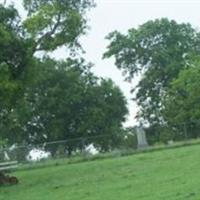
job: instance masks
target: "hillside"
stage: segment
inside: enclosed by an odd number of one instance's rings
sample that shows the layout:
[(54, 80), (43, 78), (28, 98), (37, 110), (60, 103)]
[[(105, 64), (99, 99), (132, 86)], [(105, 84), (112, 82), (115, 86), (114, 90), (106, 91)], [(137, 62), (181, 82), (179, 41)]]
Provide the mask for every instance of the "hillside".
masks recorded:
[(191, 146), (152, 152), (148, 153), (138, 154), (131, 156), (124, 157), (73, 164), (47, 167), (38, 169), (19, 171), (14, 173), (20, 180), (20, 184), (16, 186), (6, 187), (0, 187), (0, 200), (85, 200), (134, 200), (167, 200), (190, 199), (194, 200), (200, 199), (200, 169), (199, 171), (200, 161), (199, 155), (200, 149), (200, 144)]

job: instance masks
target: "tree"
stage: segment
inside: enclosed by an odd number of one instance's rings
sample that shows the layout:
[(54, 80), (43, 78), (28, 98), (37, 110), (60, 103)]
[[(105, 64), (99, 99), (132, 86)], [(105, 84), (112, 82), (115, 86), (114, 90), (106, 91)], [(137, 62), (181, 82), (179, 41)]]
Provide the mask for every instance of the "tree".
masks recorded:
[[(90, 65), (86, 64), (83, 60), (79, 60), (55, 61), (49, 58), (44, 58), (37, 63), (37, 73), (38, 75), (31, 87), (27, 87), (24, 96), (10, 116), (16, 122), (7, 128), (7, 132), (11, 132), (15, 134), (6, 134), (11, 144), (14, 142), (20, 143), (23, 141), (29, 144), (34, 144), (43, 143), (60, 140), (70, 140), (78, 138), (85, 138), (84, 143), (80, 143), (80, 141), (71, 142), (66, 145), (69, 156), (74, 149), (83, 149), (88, 144), (92, 143), (102, 151), (108, 150), (117, 145), (116, 142), (118, 137), (121, 133), (122, 124), (125, 120), (125, 115), (127, 114), (126, 99), (118, 87), (109, 79), (108, 80), (95, 77), (90, 71)], [(102, 136), (106, 135), (106, 138), (94, 140), (86, 139), (89, 137)], [(58, 144), (56, 144), (55, 147), (51, 146), (47, 148), (54, 154), (57, 149)], [(15, 136), (13, 142), (13, 135)]]
[(19, 78), (23, 74), (27, 73), (25, 69), (33, 65), (30, 60), (37, 51), (52, 51), (64, 45), (69, 49), (74, 49), (74, 47), (81, 48), (78, 44), (78, 39), (80, 35), (84, 34), (87, 28), (86, 11), (95, 4), (93, 4), (92, 0), (79, 0), (75, 1), (71, 0), (49, 0), (45, 1), (41, 0), (24, 0), (23, 3), (25, 9), (28, 13), (27, 17), (23, 21), (19, 16), (18, 11), (12, 6), (6, 7), (0, 3), (0, 37), (1, 35), (0, 44), (1, 48), (0, 55), (0, 64), (5, 62), (8, 66), (14, 78)]
[(24, 0), (23, 3), (24, 7), (28, 13), (27, 18), (22, 20), (13, 5), (6, 7), (5, 4), (0, 4), (0, 81), (1, 85), (0, 90), (1, 94), (0, 103), (0, 119), (1, 135), (7, 136), (7, 138), (13, 138), (11, 133), (14, 127), (16, 128), (16, 124), (19, 124), (17, 118), (18, 114), (17, 110), (23, 105), (23, 97), (26, 90), (34, 79), (33, 72), (37, 77), (37, 73), (34, 72), (36, 67), (37, 61), (35, 54), (38, 51), (46, 51), (44, 52), (52, 51), (59, 47), (65, 45), (68, 50), (77, 50), (73, 47), (80, 48), (78, 41), (79, 36), (86, 33), (87, 28), (86, 11), (94, 5), (92, 0), (80, 0), (76, 1), (68, 0), (63, 1), (57, 0), (40, 1), (32, 0)]
[(85, 15), (87, 10), (95, 5), (92, 0), (61, 0), (49, 0), (45, 1), (41, 0), (23, 0), (24, 7), (28, 13), (28, 16), (23, 23), (23, 27), (25, 31), (25, 36), (30, 42), (30, 49), (31, 55), (37, 51), (52, 51), (59, 47), (64, 45), (70, 48), (78, 44), (78, 39), (81, 34), (84, 34), (87, 27), (86, 23), (87, 21)]
[(83, 0), (73, 1), (69, 0), (61, 1), (50, 0), (46, 1), (24, 0), (23, 3), (24, 7), (28, 13), (27, 18), (23, 20), (20, 17), (17, 10), (12, 6), (4, 7), (6, 5), (0, 4), (0, 57), (1, 83), (2, 83), (1, 87), (6, 95), (2, 98), (0, 103), (2, 108), (5, 110), (5, 104), (10, 106), (6, 112), (9, 112), (16, 103), (18, 97), (22, 96), (23, 90), (23, 85), (27, 85), (30, 81), (31, 76), (31, 72), (34, 65), (35, 59), (34, 55), (37, 51), (42, 50), (46, 52), (55, 50), (57, 48), (64, 45), (69, 49), (74, 49), (73, 47), (78, 45), (78, 39), (81, 34), (84, 34), (87, 28), (86, 19), (86, 11), (95, 4), (93, 4), (92, 0)]
[(126, 118), (125, 118), (128, 112), (126, 105), (127, 103), (125, 98), (123, 94), (119, 88), (115, 85), (111, 79), (101, 79), (99, 82), (95, 83), (91, 89), (91, 93), (88, 95), (85, 103), (87, 106), (87, 112), (86, 117), (87, 123), (84, 123), (89, 125), (86, 130), (90, 132), (88, 136), (92, 135), (97, 136), (105, 135), (105, 138), (102, 137), (101, 139), (97, 138), (97, 140), (93, 142), (96, 147), (102, 151), (107, 151), (112, 149), (118, 147), (120, 143), (121, 137), (123, 137), (122, 126), (122, 122), (125, 122)]
[(20, 18), (16, 9), (12, 6), (10, 6), (6, 8), (0, 4), (0, 57), (0, 64), (6, 68), (8, 68), (12, 79), (21, 78), (22, 74), (23, 74), (26, 63), (27, 57), (27, 51), (25, 42), (25, 38), (23, 38), (22, 31), (23, 31), (20, 25)]
[(116, 31), (109, 34), (107, 38), (110, 42), (107, 51), (104, 55), (104, 58), (115, 57), (115, 62), (117, 67), (122, 70), (127, 80), (134, 79), (135, 75), (141, 74), (141, 79), (134, 90), (136, 93), (136, 100), (140, 108), (140, 114), (138, 115), (141, 122), (147, 121), (150, 125), (163, 123), (163, 117), (161, 112), (162, 104), (161, 100), (166, 91), (170, 86), (171, 81), (178, 76), (179, 72), (187, 66), (187, 63), (191, 54), (199, 54), (200, 48), (200, 40), (199, 33), (189, 24), (182, 23), (180, 24), (174, 21), (163, 18), (152, 21), (149, 21), (138, 27), (138, 29), (130, 29), (126, 35), (120, 33)]
[(190, 65), (190, 67), (185, 69), (180, 72), (177, 78), (172, 81), (170, 89), (167, 92), (163, 101), (163, 111), (165, 120), (168, 126), (175, 129), (176, 133), (173, 138), (183, 138), (187, 137), (190, 138), (194, 138), (199, 136), (200, 121), (199, 122), (200, 114), (200, 108), (199, 110), (200, 102), (200, 74), (200, 65), (199, 58), (193, 58), (194, 60)]
[[(54, 140), (69, 140), (81, 137), (108, 135), (107, 139), (93, 141), (93, 144), (103, 151), (110, 149), (116, 145), (115, 138), (121, 133), (122, 123), (125, 119), (127, 113), (126, 100), (118, 87), (109, 79), (100, 79), (93, 75), (90, 70), (91, 65), (86, 63), (82, 58), (76, 59), (72, 55), (64, 61), (56, 61), (46, 56), (39, 58), (35, 56), (38, 51), (48, 52), (53, 51), (62, 46), (66, 46), (68, 51), (75, 52), (81, 48), (78, 41), (80, 35), (84, 34), (87, 29), (86, 10), (93, 6), (93, 0), (49, 0), (45, 1), (41, 0), (24, 0), (23, 5), (27, 12), (27, 18), (22, 21), (19, 16), (17, 10), (12, 6), (7, 7), (1, 6), (0, 15), (0, 34), (4, 36), (3, 40), (0, 39), (2, 46), (0, 53), (0, 70), (4, 73), (0, 75), (0, 83), (3, 83), (1, 90), (7, 89), (2, 99), (2, 108), (0, 112), (0, 126), (1, 130), (0, 139), (5, 141), (9, 144), (30, 144), (45, 143)], [(69, 155), (76, 148), (80, 149), (92, 142), (88, 140), (84, 144), (70, 143), (66, 145)], [(52, 149), (52, 153), (55, 154), (55, 149)]]

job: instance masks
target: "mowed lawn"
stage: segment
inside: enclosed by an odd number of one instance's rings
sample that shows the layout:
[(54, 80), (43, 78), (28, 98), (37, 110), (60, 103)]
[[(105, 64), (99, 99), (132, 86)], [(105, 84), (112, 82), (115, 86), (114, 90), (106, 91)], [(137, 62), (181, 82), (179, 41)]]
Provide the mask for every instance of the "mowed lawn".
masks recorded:
[(142, 154), (138, 154), (131, 156), (87, 162), (57, 166), (46, 167), (38, 169), (19, 171), (14, 173), (20, 180), (20, 184), (16, 186), (4, 187), (0, 187), (0, 200), (175, 200), (182, 199), (200, 200), (200, 145), (195, 145), (193, 146), (183, 147), (175, 149), (171, 149)]

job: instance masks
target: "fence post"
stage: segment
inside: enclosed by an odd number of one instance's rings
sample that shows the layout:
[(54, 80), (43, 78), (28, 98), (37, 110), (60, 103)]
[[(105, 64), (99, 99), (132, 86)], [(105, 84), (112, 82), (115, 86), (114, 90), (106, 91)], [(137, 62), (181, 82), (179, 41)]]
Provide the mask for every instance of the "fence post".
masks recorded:
[(184, 133), (184, 136), (185, 140), (186, 140), (188, 136), (187, 135), (187, 129), (186, 122), (184, 122), (183, 127), (184, 131), (183, 129)]

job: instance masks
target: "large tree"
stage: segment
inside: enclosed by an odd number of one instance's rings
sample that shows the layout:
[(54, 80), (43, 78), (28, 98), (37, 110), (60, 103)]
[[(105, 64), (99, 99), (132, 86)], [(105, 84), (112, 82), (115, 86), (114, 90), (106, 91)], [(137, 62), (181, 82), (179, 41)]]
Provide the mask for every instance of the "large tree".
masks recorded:
[(5, 63), (7, 64), (13, 77), (17, 78), (25, 72), (25, 69), (31, 66), (30, 60), (32, 59), (34, 54), (38, 51), (46, 51), (44, 52), (52, 51), (64, 45), (66, 46), (68, 50), (74, 50), (74, 47), (80, 48), (78, 41), (79, 37), (86, 32), (87, 29), (86, 12), (93, 4), (92, 0), (79, 0), (75, 1), (71, 0), (49, 0), (45, 1), (41, 0), (23, 0), (24, 9), (28, 12), (26, 19), (21, 19), (16, 9), (12, 6), (5, 7), (4, 5), (0, 4), (0, 53), (0, 64)]
[[(34, 80), (34, 84), (27, 88), (22, 99), (18, 104), (17, 108), (13, 111), (11, 116), (15, 117), (15, 123), (7, 129), (7, 138), (9, 138), (10, 143), (17, 142), (19, 143), (23, 141), (30, 144), (46, 143), (47, 142), (61, 140), (70, 140), (78, 138), (85, 138), (84, 145), (92, 143), (102, 150), (107, 150), (117, 145), (114, 141), (121, 132), (122, 124), (125, 120), (125, 115), (127, 114), (126, 101), (124, 96), (119, 89), (111, 80), (101, 79), (94, 76), (90, 71), (90, 65), (85, 64), (83, 60), (79, 61), (69, 59), (66, 61), (55, 61), (49, 58), (46, 58), (37, 63), (37, 69), (38, 77)], [(66, 144), (69, 154), (76, 148), (82, 148), (84, 147), (80, 140)], [(93, 140), (88, 140), (87, 137), (99, 137), (106, 135), (106, 140), (103, 136), (101, 139)], [(53, 145), (48, 148), (54, 151)]]
[(187, 137), (190, 138), (199, 137), (200, 120), (200, 63), (199, 58), (194, 58), (194, 61), (190, 65), (191, 67), (185, 69), (180, 72), (177, 78), (172, 81), (170, 89), (166, 93), (163, 99), (163, 105), (164, 103), (163, 110), (164, 118), (167, 123), (166, 126), (172, 130), (176, 134), (172, 134), (174, 138), (183, 138)]
[(110, 44), (107, 48), (107, 52), (104, 54), (104, 58), (115, 57), (115, 62), (117, 67), (122, 70), (127, 80), (132, 80), (136, 75), (140, 74), (141, 78), (137, 86), (134, 90), (136, 93), (136, 100), (140, 108), (140, 112), (138, 116), (141, 122), (146, 121), (151, 124), (158, 124), (163, 122), (163, 119), (161, 111), (162, 105), (162, 97), (165, 93), (166, 89), (170, 87), (171, 81), (178, 76), (179, 72), (186, 67), (189, 58), (191, 54), (199, 54), (200, 50), (200, 34), (190, 24), (182, 23), (178, 23), (173, 20), (164, 19), (157, 19), (153, 21), (149, 21), (140, 26), (136, 29), (134, 28), (129, 30), (127, 34), (123, 34), (116, 31), (109, 34), (107, 38), (110, 40)]
[[(0, 139), (6, 139), (9, 144), (18, 143), (24, 143), (28, 144), (43, 143), (55, 140), (70, 140), (74, 138), (107, 135), (111, 135), (104, 140), (88, 141), (85, 144), (93, 143), (102, 150), (107, 150), (116, 145), (116, 140), (114, 140), (121, 131), (123, 121), (127, 112), (126, 101), (121, 91), (111, 80), (101, 79), (94, 76), (90, 71), (90, 65), (86, 64), (83, 59), (75, 59), (69, 58), (64, 61), (57, 61), (44, 56), (40, 59), (36, 56), (38, 51), (51, 52), (62, 46), (66, 46), (68, 50), (73, 52), (80, 47), (78, 40), (81, 35), (87, 30), (86, 12), (94, 3), (90, 0), (49, 0), (45, 1), (41, 0), (23, 0), (24, 7), (27, 12), (27, 17), (21, 20), (17, 11), (13, 6), (6, 7), (0, 6), (0, 34), (3, 38), (0, 42), (2, 48), (0, 52), (0, 83), (3, 83), (0, 91), (4, 91), (4, 96), (0, 98), (2, 106), (0, 112)], [(72, 143), (67, 145), (69, 155), (74, 148), (82, 148), (76, 144)]]
[(0, 55), (1, 87), (3, 91), (2, 95), (6, 94), (4, 102), (1, 98), (0, 106), (1, 104), (1, 109), (5, 108), (5, 104), (12, 107), (18, 99), (16, 95), (20, 96), (23, 91), (23, 85), (30, 81), (32, 68), (34, 67), (34, 56), (37, 51), (46, 51), (44, 52), (52, 51), (59, 47), (65, 45), (68, 50), (75, 50), (74, 47), (79, 48), (78, 39), (87, 30), (86, 11), (94, 5), (92, 0), (80, 0), (74, 1), (64, 0), (66, 1), (54, 0), (43, 1), (37, 0), (23, 0), (24, 9), (27, 11), (27, 16), (25, 19), (21, 19), (18, 12), (13, 5), (6, 7), (2, 4), (0, 4)]
[(15, 109), (19, 104), (28, 84), (30, 84), (30, 79), (34, 80), (34, 76), (35, 64), (37, 64), (37, 59), (34, 54), (38, 51), (46, 51), (44, 52), (52, 51), (61, 46), (66, 46), (68, 50), (75, 50), (75, 47), (80, 48), (78, 41), (79, 37), (84, 34), (87, 29), (86, 11), (94, 5), (92, 0), (69, 1), (51, 0), (45, 1), (25, 0), (20, 2), (22, 2), (27, 13), (27, 17), (24, 19), (20, 18), (18, 11), (13, 5), (5, 6), (4, 4), (0, 4), (0, 81), (1, 85), (0, 90), (1, 94), (0, 103), (0, 120), (1, 132), (5, 134), (9, 127), (11, 128), (16, 123), (15, 116), (16, 116)]

